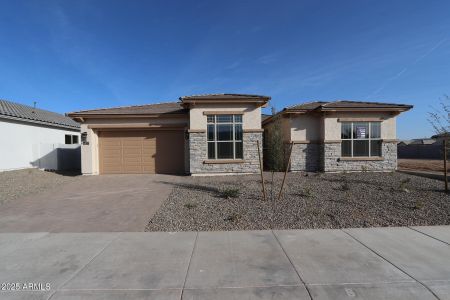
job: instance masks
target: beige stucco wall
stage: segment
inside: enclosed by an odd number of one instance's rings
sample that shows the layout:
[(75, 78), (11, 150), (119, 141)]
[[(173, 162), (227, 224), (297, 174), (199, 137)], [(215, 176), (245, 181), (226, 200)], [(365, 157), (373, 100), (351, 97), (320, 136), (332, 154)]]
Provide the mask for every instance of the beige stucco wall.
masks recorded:
[(277, 121), (273, 121), (268, 123), (263, 126), (264, 128), (264, 132), (269, 135), (275, 128), (276, 122), (280, 122), (278, 124), (282, 134), (283, 142), (288, 143), (290, 142), (291, 134), (291, 123), (289, 118), (280, 117)]
[(156, 118), (145, 117), (125, 118), (104, 118), (90, 119), (86, 119), (84, 124), (95, 125), (99, 125), (99, 124), (103, 125), (108, 124), (115, 125), (119, 124), (123, 125), (136, 124), (140, 124), (144, 123), (150, 125), (165, 125), (169, 124), (178, 125), (183, 125), (188, 126), (188, 114), (184, 117), (174, 117), (160, 118), (162, 117)]
[(297, 115), (291, 115), (289, 119), (290, 121), (290, 129), (291, 141), (318, 141), (323, 139), (322, 129), (323, 123), (322, 117), (319, 115), (295, 114)]
[(331, 113), (324, 116), (323, 126), (325, 140), (340, 140), (341, 136), (341, 122), (337, 122), (339, 118), (380, 118), (384, 120), (381, 123), (381, 139), (396, 139), (396, 117), (390, 113), (377, 112), (339, 112), (337, 113)]
[(291, 119), (289, 118), (282, 118), (281, 121), (281, 127), (283, 134), (283, 140), (288, 143), (290, 142), (292, 137), (291, 138), (292, 128)]
[(253, 104), (199, 104), (193, 106), (190, 110), (190, 125), (189, 129), (194, 130), (206, 130), (207, 126), (207, 116), (202, 113), (208, 111), (236, 111), (243, 112), (243, 129), (261, 129), (261, 108)]
[[(329, 141), (340, 140), (341, 136), (341, 122), (337, 122), (339, 118), (380, 118), (384, 120), (381, 123), (381, 138), (390, 140), (392, 139), (396, 139), (396, 116), (388, 112), (369, 112), (365, 113), (359, 112), (340, 112), (336, 113), (328, 113), (327, 115), (297, 114), (293, 114), (289, 116), (281, 118), (281, 129), (283, 132), (283, 136), (287, 142), (293, 141), (297, 142), (306, 141)], [(273, 124), (273, 121), (264, 126), (268, 131)]]
[[(87, 140), (90, 145), (81, 145), (81, 163), (82, 173), (86, 175), (99, 175), (99, 160), (98, 129), (92, 129), (87, 127), (90, 125), (124, 125), (125, 128), (128, 125), (176, 125), (188, 127), (188, 116), (184, 117), (165, 118), (119, 118), (113, 119), (109, 118), (85, 119), (85, 122), (81, 126), (81, 132), (87, 132)], [(139, 131), (139, 128), (135, 129)]]
[(82, 174), (87, 175), (94, 175), (98, 174), (99, 170), (98, 153), (98, 137), (97, 133), (87, 127), (87, 124), (81, 124), (81, 132), (87, 132), (87, 139), (88, 145), (81, 145), (81, 166)]

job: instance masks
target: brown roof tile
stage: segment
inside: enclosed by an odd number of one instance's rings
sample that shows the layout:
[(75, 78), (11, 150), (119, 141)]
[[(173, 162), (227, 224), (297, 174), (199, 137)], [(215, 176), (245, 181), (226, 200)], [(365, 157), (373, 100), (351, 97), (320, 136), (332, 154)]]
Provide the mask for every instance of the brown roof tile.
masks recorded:
[[(341, 100), (337, 101), (316, 101), (308, 102), (290, 106), (285, 108), (276, 115), (292, 112), (304, 112), (333, 110), (346, 109), (353, 110), (368, 109), (366, 110), (380, 109), (387, 110), (392, 109), (392, 111), (406, 111), (412, 108), (412, 105), (400, 104), (388, 103), (372, 102), (358, 101)], [(263, 119), (262, 122), (267, 123), (271, 122), (274, 119), (270, 116)]]
[(130, 106), (107, 108), (101, 109), (87, 110), (69, 113), (68, 115), (72, 117), (83, 115), (118, 115), (153, 114), (186, 114), (189, 112), (182, 107), (180, 102), (168, 102), (166, 103), (149, 104), (143, 105)]
[(338, 101), (334, 101), (323, 105), (324, 108), (378, 108), (412, 108), (412, 106), (411, 105), (401, 104), (389, 103), (373, 102), (355, 101), (342, 100)]
[(325, 110), (329, 109), (350, 108), (366, 108), (370, 109), (377, 108), (382, 108), (405, 109), (407, 110), (413, 107), (411, 105), (388, 103), (372, 102), (358, 101), (340, 100), (338, 101), (334, 101), (330, 102), (326, 101), (317, 101), (305, 103), (300, 104), (288, 107), (284, 110), (290, 111), (288, 110)]
[(312, 102), (308, 102), (291, 106), (288, 107), (284, 110), (313, 110), (319, 108), (320, 106), (330, 102), (320, 101), (316, 101)]

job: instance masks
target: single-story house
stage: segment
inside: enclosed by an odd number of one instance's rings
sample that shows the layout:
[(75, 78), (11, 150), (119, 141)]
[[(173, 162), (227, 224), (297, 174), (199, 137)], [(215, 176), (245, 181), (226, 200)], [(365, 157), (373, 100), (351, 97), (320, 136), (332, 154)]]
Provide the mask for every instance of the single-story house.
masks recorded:
[[(4, 137), (0, 145), (0, 171), (12, 170), (35, 167), (46, 169), (58, 170), (73, 169), (80, 163), (80, 152), (79, 148), (80, 130), (80, 125), (69, 117), (63, 115), (29, 106), (4, 100), (0, 100), (0, 136)], [(69, 149), (62, 153), (59, 149)]]
[[(346, 171), (382, 171), (395, 170), (397, 166), (397, 151), (396, 118), (400, 113), (410, 110), (412, 105), (353, 101), (316, 101), (288, 107), (264, 120), (265, 139), (266, 159), (274, 156), (278, 153), (283, 152), (282, 159), (285, 164), (292, 146), (291, 162), (289, 167), (291, 171), (323, 171), (327, 172)], [(276, 139), (281, 140), (281, 146), (277, 146)], [(282, 151), (276, 147), (283, 147)]]
[(262, 134), (261, 107), (265, 106), (271, 98), (266, 96), (234, 94), (211, 94), (180, 97), (178, 102), (88, 110), (70, 113), (68, 116), (81, 123), (82, 174), (147, 173), (190, 174), (195, 175), (238, 173), (258, 173), (259, 167), (257, 140), (262, 145)]

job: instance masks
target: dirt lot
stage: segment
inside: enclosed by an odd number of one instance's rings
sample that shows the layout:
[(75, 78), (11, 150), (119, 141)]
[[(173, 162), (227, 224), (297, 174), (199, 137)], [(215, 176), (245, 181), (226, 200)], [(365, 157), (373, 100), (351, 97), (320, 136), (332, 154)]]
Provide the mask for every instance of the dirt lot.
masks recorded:
[[(388, 173), (366, 173), (329, 174), (312, 174), (292, 173), (288, 174), (285, 191), (282, 198), (278, 203), (262, 200), (259, 176), (186, 177), (182, 183), (174, 184), (175, 188), (160, 209), (150, 221), (147, 227), (148, 231), (226, 230), (275, 229), (336, 228), (384, 226), (435, 225), (450, 224), (450, 195), (444, 193), (441, 181), (394, 172)], [(275, 174), (273, 189), (270, 181), (271, 173), (265, 173), (268, 194), (276, 195), (281, 184), (282, 174)]]
[[(401, 169), (406, 170), (410, 170), (431, 171), (442, 172), (444, 171), (443, 162), (442, 160), (437, 160), (417, 159), (399, 159), (398, 162), (398, 168)], [(450, 162), (448, 162), (448, 165), (450, 165)]]
[(51, 172), (42, 171), (37, 169), (24, 169), (22, 170), (0, 172), (0, 205), (8, 201), (23, 197), (30, 194), (36, 194), (49, 189), (53, 189), (57, 188), (63, 184), (69, 183), (77, 180), (80, 176), (76, 177), (77, 173), (68, 173), (63, 175)]

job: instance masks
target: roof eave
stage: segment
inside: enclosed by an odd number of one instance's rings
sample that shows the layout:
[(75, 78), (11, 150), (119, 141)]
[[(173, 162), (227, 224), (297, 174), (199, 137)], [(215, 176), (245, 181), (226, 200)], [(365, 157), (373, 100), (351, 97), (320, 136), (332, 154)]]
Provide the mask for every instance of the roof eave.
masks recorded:
[(0, 115), (0, 118), (12, 120), (20, 122), (24, 122), (26, 123), (42, 125), (57, 128), (72, 130), (80, 130), (80, 127), (78, 126), (62, 125), (64, 124), (53, 123), (41, 121), (29, 119), (17, 117), (5, 115)]
[(197, 101), (208, 100), (220, 101), (225, 100), (242, 100), (259, 101), (263, 100), (264, 101), (268, 101), (272, 98), (270, 96), (258, 95), (238, 95), (227, 94), (223, 95), (210, 95), (188, 96), (183, 96), (178, 98), (182, 102), (193, 100)]
[(68, 113), (67, 116), (73, 119), (74, 118), (131, 118), (129, 117), (138, 118), (145, 118), (152, 117), (150, 118), (167, 117), (185, 117), (189, 114), (185, 113), (136, 113), (132, 114), (128, 113), (109, 113), (97, 114), (75, 113)]
[(413, 108), (413, 106), (406, 106), (404, 107), (321, 107), (316, 110), (317, 111), (379, 111), (404, 112), (409, 110)]
[(208, 99), (186, 99), (182, 100), (183, 105), (184, 104), (191, 103), (263, 103), (263, 104), (267, 103), (270, 99), (271, 98), (264, 98), (254, 99), (248, 98), (244, 99), (220, 98), (210, 98)]

